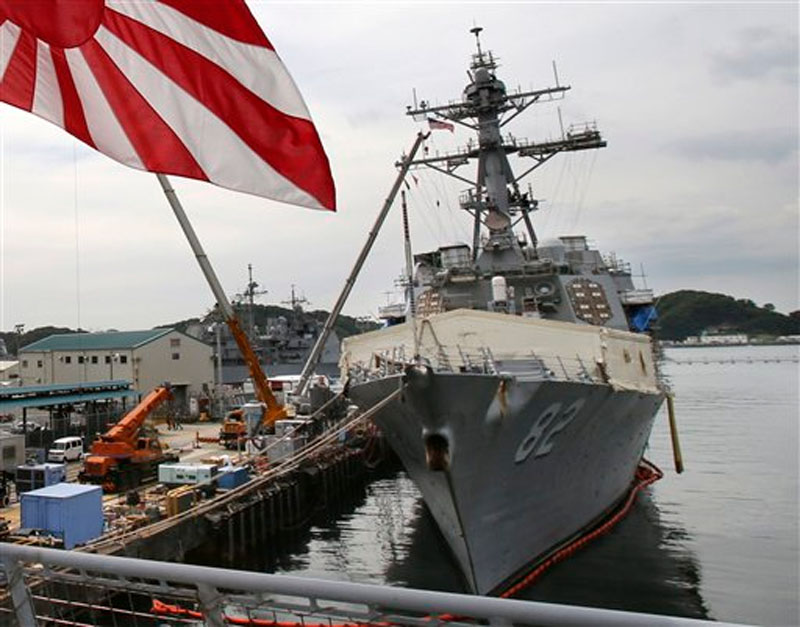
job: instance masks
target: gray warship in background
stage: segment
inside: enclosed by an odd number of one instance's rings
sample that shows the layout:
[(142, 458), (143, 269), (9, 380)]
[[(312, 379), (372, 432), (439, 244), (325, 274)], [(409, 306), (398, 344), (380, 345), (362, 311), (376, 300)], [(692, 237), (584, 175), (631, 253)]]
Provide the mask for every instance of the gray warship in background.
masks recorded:
[[(240, 312), (250, 344), (264, 369), (272, 380), (290, 377), (298, 377), (321, 331), (322, 324), (316, 317), (305, 310), (308, 300), (302, 296), (298, 296), (292, 284), (290, 300), (281, 302), (291, 308), (277, 315), (265, 317), (260, 315), (260, 325), (256, 319), (256, 297), (267, 293), (253, 280), (252, 265), (248, 264), (248, 284), (244, 291), (233, 298), (234, 307)], [(187, 328), (187, 333), (215, 347), (215, 358), (219, 354), (220, 379), (225, 385), (242, 386), (250, 377), (249, 369), (227, 324), (221, 323), (213, 310), (204, 320)], [(338, 378), (339, 373), (340, 339), (333, 331), (326, 339), (316, 365), (315, 374)]]
[[(663, 397), (648, 329), (654, 315), (652, 291), (635, 288), (629, 266), (590, 247), (584, 235), (539, 242), (531, 217), (538, 204), (531, 191), (520, 187), (519, 180), (561, 152), (600, 149), (606, 143), (593, 125), (569, 129), (557, 140), (534, 143), (501, 135), (504, 126), (531, 105), (561, 98), (570, 87), (558, 85), (535, 91), (509, 93), (496, 75), (496, 58), (481, 49), (480, 28), (474, 28), (477, 44), (469, 72), (470, 80), (460, 101), (436, 107), (423, 102), (406, 112), (417, 120), (427, 119), (433, 128), (451, 125), (476, 131), (478, 137), (457, 153), (411, 160), (411, 167), (429, 167), (472, 185), (460, 198), (460, 206), (474, 216), (473, 245), (457, 244), (410, 256), (407, 242), (407, 296), (402, 306), (383, 310), (388, 327), (343, 340), (341, 366), (352, 400), (366, 409), (399, 390), (403, 391), (373, 418), (417, 485), (474, 593), (497, 594), (522, 574), (605, 518), (628, 495)], [(513, 174), (510, 156), (529, 160), (521, 176)], [(460, 167), (477, 161), (475, 178), (462, 177)]]

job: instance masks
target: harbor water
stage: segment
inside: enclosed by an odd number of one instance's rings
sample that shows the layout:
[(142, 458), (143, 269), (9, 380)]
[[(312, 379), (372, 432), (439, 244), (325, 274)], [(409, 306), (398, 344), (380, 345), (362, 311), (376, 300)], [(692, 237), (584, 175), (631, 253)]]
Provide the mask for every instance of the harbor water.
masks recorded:
[[(766, 625), (798, 625), (798, 391), (800, 346), (742, 346), (730, 347), (666, 349), (663, 370), (674, 391), (686, 472), (675, 474), (665, 411), (657, 421), (646, 456), (663, 470), (666, 476), (639, 497), (628, 516), (609, 533), (550, 570), (518, 598)], [(459, 572), (412, 482), (399, 467), (383, 471), (364, 490), (281, 542), (281, 546), (248, 547), (246, 559), (239, 557), (233, 564), (219, 561), (217, 565), (335, 579), (458, 592), (466, 591)]]

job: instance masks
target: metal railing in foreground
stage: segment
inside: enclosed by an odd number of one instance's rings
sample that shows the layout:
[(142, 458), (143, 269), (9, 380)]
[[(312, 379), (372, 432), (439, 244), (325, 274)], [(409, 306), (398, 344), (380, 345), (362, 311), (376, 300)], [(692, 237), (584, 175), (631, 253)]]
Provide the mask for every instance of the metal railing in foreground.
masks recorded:
[(230, 624), (311, 627), (339, 627), (407, 625), (472, 625), (476, 619), (495, 625), (581, 626), (588, 625), (629, 626), (652, 625), (677, 626), (712, 625), (705, 621), (591, 608), (512, 600), (248, 572), (74, 552), (0, 543), (0, 561), (6, 573), (7, 593), (0, 608), (0, 623), (15, 625), (200, 625), (219, 627)]

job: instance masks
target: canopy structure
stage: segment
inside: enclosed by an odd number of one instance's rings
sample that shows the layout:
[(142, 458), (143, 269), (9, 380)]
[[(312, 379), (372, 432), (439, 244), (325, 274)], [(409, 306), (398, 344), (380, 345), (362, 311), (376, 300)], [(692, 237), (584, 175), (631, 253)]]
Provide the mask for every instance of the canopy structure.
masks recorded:
[(17, 408), (49, 407), (102, 400), (108, 400), (133, 397), (138, 397), (138, 393), (130, 387), (132, 382), (128, 380), (109, 380), (100, 382), (8, 387), (0, 388), (0, 412)]

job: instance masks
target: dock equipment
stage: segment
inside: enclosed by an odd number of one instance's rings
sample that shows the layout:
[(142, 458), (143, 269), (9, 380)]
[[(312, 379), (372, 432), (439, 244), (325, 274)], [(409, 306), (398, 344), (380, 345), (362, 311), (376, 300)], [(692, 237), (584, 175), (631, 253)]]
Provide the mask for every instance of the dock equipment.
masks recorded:
[(78, 477), (84, 482), (101, 484), (105, 492), (114, 492), (137, 487), (141, 482), (155, 477), (159, 464), (163, 462), (174, 462), (179, 459), (176, 455), (165, 452), (155, 434), (145, 435), (142, 429), (144, 421), (165, 401), (172, 396), (168, 385), (155, 388), (142, 401), (107, 432), (99, 436), (91, 445), (90, 454), (85, 461), (83, 470)]

